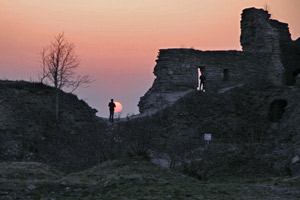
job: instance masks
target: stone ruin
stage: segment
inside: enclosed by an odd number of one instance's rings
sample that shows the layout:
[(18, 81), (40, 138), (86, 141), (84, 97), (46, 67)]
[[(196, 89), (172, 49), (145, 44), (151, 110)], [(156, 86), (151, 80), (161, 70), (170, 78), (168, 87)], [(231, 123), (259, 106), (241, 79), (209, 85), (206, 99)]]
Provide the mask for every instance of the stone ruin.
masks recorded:
[(300, 75), (298, 76), (300, 72), (300, 37), (295, 41), (291, 40), (288, 24), (271, 19), (269, 12), (262, 9), (248, 8), (243, 10), (241, 22), (241, 32), (240, 41), (243, 51), (204, 51), (192, 49), (161, 49), (158, 56), (157, 63), (154, 69), (154, 74), (156, 77), (152, 86), (140, 100), (138, 105), (141, 114), (151, 114), (167, 106), (171, 105), (180, 98), (191, 91), (196, 90), (199, 85), (199, 74), (205, 74), (206, 80), (206, 92), (210, 92), (219, 93), (229, 88), (240, 87), (247, 85), (258, 87), (261, 85), (280, 86), (291, 86), (296, 84), (300, 86)]

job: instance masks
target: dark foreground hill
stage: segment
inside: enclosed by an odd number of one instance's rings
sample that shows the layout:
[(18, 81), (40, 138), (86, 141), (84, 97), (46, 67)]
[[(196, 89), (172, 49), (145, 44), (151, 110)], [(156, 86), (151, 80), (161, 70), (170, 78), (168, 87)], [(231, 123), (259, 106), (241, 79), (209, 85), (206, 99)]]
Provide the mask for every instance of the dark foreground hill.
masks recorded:
[(198, 180), (157, 166), (152, 163), (139, 159), (124, 159), (120, 160), (108, 161), (84, 171), (66, 175), (43, 164), (30, 162), (12, 163), (0, 163), (0, 199), (100, 199), (109, 200), (114, 199), (118, 200), (133, 199), (220, 199), (299, 199), (300, 193), (299, 187), (300, 183), (300, 178), (246, 178), (242, 179), (238, 178), (208, 182)]
[(96, 110), (91, 108), (83, 101), (78, 99), (75, 95), (62, 92), (60, 94), (60, 102), (59, 123), (55, 118), (55, 89), (51, 87), (38, 83), (32, 83), (21, 81), (0, 81), (0, 161), (34, 161), (48, 164), (63, 171), (74, 171), (88, 168), (102, 161), (105, 157), (102, 152), (103, 134), (106, 125), (95, 116)]

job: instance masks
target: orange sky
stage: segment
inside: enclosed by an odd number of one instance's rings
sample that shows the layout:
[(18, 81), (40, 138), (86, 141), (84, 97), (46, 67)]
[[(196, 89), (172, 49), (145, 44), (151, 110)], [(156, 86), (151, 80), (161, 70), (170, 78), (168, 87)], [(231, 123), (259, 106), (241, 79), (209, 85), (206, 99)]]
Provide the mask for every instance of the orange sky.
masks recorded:
[(87, 88), (83, 88), (75, 92), (82, 99), (86, 100), (90, 105), (98, 110), (100, 116), (108, 116), (107, 103), (113, 98), (123, 104), (123, 118), (129, 113), (138, 113), (137, 102), (151, 86), (154, 79), (153, 70), (158, 49), (165, 48), (184, 47), (205, 50), (218, 50), (241, 49), (239, 42), (240, 30), (240, 15), (243, 8), (254, 7), (262, 8), (267, 4), (273, 18), (289, 24), (292, 39), (300, 38), (300, 0), (294, 0), (147, 0), (25, 0), (0, 0), (0, 79), (37, 79), (37, 75), (40, 69), (38, 52), (51, 41), (54, 35), (64, 31), (67, 38), (76, 45), (76, 51), (81, 60), (81, 68), (77, 71), (82, 74), (90, 74), (96, 80)]

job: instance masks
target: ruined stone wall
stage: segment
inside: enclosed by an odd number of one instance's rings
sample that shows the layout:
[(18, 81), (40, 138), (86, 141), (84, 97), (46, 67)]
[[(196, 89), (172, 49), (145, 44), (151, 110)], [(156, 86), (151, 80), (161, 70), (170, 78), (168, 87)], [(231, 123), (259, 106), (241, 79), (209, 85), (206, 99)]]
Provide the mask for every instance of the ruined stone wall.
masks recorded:
[[(196, 90), (198, 86), (198, 67), (202, 68), (206, 77), (206, 92), (217, 92), (226, 87), (234, 87), (244, 85), (253, 85), (269, 84), (275, 86), (281, 86), (288, 82), (292, 82), (300, 71), (300, 49), (299, 42), (292, 42), (287, 24), (270, 19), (270, 13), (261, 9), (249, 8), (243, 10), (241, 24), (241, 34), (240, 41), (244, 51), (202, 51), (191, 49), (164, 49), (160, 50), (154, 72), (156, 78), (152, 86), (146, 94), (142, 97), (138, 105), (141, 113), (151, 113), (171, 104), (187, 93), (192, 90)], [(224, 69), (228, 72), (228, 80), (224, 81)]]
[(295, 78), (300, 71), (300, 46), (298, 41), (292, 41), (290, 32), (287, 23), (283, 23), (276, 20), (270, 19), (271, 15), (266, 11), (262, 9), (249, 8), (244, 10), (243, 9), (241, 24), (241, 34), (240, 41), (244, 52), (254, 52), (258, 53), (265, 52), (273, 54), (271, 58), (273, 63), (273, 67), (269, 69), (269, 77), (272, 81), (274, 85), (293, 85), (295, 82)]
[(281, 57), (282, 63), (285, 69), (285, 84), (288, 85), (294, 85), (296, 81), (297, 76), (300, 74), (300, 38), (298, 38), (298, 40), (287, 43), (281, 45), (282, 52)]
[(271, 15), (266, 11), (262, 9), (250, 8), (243, 10), (241, 22), (241, 33), (240, 40), (243, 50), (243, 51), (261, 53), (259, 52), (277, 53), (281, 54), (280, 44), (289, 42), (291, 39), (288, 27), (288, 24), (279, 22), (276, 20), (271, 20), (270, 17)]
[[(141, 99), (139, 103), (140, 112), (143, 113), (158, 110), (175, 102), (179, 98), (189, 92), (198, 88), (198, 68), (204, 68), (204, 73), (206, 77), (206, 92), (218, 92), (221, 88), (239, 86), (243, 84), (272, 84), (271, 80), (268, 79), (268, 74), (266, 70), (272, 66), (271, 59), (264, 59), (273, 55), (267, 53), (255, 54), (250, 52), (232, 51), (202, 51), (191, 49), (162, 49), (159, 53), (156, 67), (155, 65), (154, 72), (156, 78), (151, 88)], [(224, 80), (224, 70), (228, 70), (228, 80)]]

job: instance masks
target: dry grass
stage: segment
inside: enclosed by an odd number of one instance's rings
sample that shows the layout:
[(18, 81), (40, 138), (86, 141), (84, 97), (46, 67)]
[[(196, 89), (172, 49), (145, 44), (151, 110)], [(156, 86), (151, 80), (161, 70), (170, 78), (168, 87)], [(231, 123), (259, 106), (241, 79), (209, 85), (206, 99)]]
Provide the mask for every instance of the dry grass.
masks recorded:
[(109, 161), (85, 171), (65, 175), (42, 164), (21, 162), (17, 163), (0, 163), (0, 199), (49, 199), (53, 198), (58, 199), (158, 199), (300, 199), (300, 178), (270, 178), (264, 179), (255, 177), (249, 178), (238, 178), (208, 182), (201, 181), (175, 172), (168, 169), (161, 168), (149, 162), (139, 159), (125, 159), (127, 160)]

